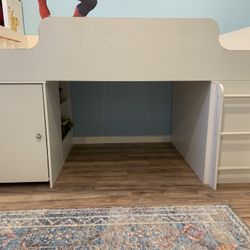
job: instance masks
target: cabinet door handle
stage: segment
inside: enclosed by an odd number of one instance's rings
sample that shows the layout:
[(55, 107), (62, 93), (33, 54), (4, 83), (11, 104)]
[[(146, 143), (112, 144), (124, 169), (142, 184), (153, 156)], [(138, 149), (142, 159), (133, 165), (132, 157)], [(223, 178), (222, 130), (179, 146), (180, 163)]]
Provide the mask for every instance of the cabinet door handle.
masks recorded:
[(37, 132), (36, 137), (39, 141), (42, 137), (43, 136), (39, 133), (38, 134)]

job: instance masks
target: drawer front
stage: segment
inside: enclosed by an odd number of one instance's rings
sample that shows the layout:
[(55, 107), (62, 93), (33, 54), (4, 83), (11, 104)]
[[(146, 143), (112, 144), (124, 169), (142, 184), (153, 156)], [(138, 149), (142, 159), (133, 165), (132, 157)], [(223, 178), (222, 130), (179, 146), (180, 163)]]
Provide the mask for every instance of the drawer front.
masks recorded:
[(224, 101), (223, 109), (222, 122), (222, 131), (225, 132), (250, 132), (250, 98), (225, 98)]
[(240, 94), (250, 94), (250, 80), (248, 81), (223, 81), (222, 83), (224, 87), (225, 95), (226, 95), (235, 94), (233, 95)]
[(222, 136), (221, 141), (221, 146), (220, 151), (221, 153), (219, 163), (219, 169), (238, 169), (242, 168), (244, 169), (249, 168), (250, 171), (250, 135), (232, 135), (234, 136), (228, 135), (230, 136)]

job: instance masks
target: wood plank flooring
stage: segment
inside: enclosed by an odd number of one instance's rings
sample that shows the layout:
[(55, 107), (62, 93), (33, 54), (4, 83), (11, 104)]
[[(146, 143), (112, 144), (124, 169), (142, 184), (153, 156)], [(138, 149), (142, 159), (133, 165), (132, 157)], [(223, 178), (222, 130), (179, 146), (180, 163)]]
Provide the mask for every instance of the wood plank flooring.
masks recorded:
[(250, 225), (250, 184), (224, 184), (219, 186), (217, 192), (207, 186), (203, 185), (183, 159), (170, 143), (149, 143), (147, 144), (117, 144), (95, 145), (75, 145), (72, 150), (54, 188), (50, 189), (48, 183), (24, 184), (0, 184), (0, 210), (52, 208), (70, 208), (93, 207), (130, 206), (155, 206), (178, 205), (219, 204), (226, 204), (231, 206), (244, 221)]

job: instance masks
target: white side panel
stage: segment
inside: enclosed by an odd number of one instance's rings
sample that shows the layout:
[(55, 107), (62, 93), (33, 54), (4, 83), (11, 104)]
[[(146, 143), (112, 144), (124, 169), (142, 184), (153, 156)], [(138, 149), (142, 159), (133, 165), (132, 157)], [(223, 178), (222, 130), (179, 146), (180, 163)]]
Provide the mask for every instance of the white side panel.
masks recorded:
[(210, 103), (209, 114), (208, 126), (207, 141), (207, 147), (206, 160), (205, 171), (204, 182), (210, 185), (213, 189), (217, 189), (218, 167), (219, 158), (220, 150), (220, 136), (222, 120), (223, 102), (224, 89), (222, 84), (214, 82), (211, 85)]
[(59, 92), (58, 87), (58, 83), (53, 82), (53, 83), (48, 82), (44, 84), (45, 101), (45, 105), (47, 128), (48, 145), (49, 167), (50, 181), (50, 185), (52, 188), (63, 166), (64, 160), (62, 145), (61, 129), (60, 112)]
[(187, 162), (198, 176), (204, 182), (206, 159), (207, 142), (208, 122), (210, 102), (210, 92), (211, 82), (186, 82), (184, 83), (175, 83), (174, 86), (173, 115), (172, 136), (172, 140), (175, 147), (180, 152)]
[[(31, 182), (48, 181), (48, 166), (46, 144), (46, 137), (44, 115), (44, 111), (42, 85), (40, 84), (0, 84), (0, 117), (1, 121), (0, 138), (0, 182)], [(35, 138), (40, 133), (41, 138)]]

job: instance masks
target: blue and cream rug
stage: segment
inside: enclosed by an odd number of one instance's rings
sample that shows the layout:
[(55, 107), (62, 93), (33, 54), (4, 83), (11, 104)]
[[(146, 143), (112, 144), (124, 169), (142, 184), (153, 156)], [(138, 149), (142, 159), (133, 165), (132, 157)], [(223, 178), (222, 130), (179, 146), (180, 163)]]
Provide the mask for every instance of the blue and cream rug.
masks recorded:
[(155, 250), (159, 249), (190, 250), (206, 249), (227, 250), (240, 249), (238, 250), (250, 249), (250, 232), (248, 228), (233, 212), (228, 206), (196, 206), (192, 207), (155, 207), (133, 208), (112, 208), (90, 209), (71, 209), (15, 211), (0, 212), (0, 249), (73, 249), (77, 250), (84, 249), (146, 249)]

